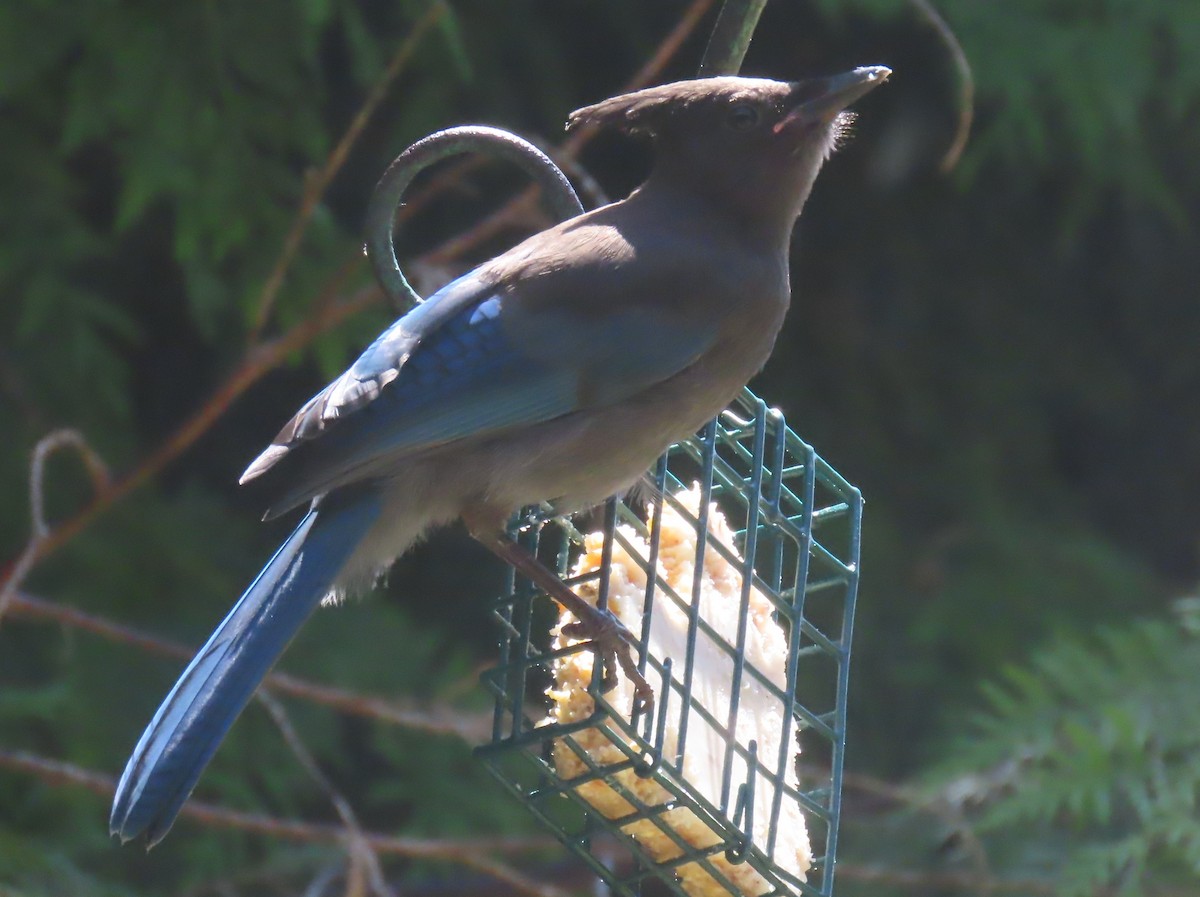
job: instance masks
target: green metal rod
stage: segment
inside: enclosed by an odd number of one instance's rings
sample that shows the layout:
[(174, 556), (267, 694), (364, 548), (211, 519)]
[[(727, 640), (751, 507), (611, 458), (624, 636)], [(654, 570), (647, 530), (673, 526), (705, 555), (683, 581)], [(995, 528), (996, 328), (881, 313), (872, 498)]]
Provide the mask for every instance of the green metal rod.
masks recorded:
[(699, 77), (706, 77), (737, 74), (746, 54), (759, 18), (768, 0), (726, 0), (719, 14), (699, 69)]

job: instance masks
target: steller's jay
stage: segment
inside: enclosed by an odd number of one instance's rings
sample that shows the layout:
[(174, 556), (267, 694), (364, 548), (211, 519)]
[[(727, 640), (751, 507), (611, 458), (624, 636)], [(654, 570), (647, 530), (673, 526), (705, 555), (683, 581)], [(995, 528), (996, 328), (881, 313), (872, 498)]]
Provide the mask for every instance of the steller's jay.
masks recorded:
[(302, 623), (323, 599), (364, 587), (432, 527), (462, 518), (475, 536), (495, 543), (514, 509), (548, 500), (561, 512), (590, 507), (634, 485), (669, 444), (693, 433), (723, 409), (767, 360), (789, 304), (788, 250), (791, 230), (821, 165), (834, 148), (847, 120), (841, 110), (888, 77), (885, 67), (863, 67), (840, 75), (791, 83), (735, 77), (681, 81), (609, 99), (572, 113), (568, 127), (595, 123), (653, 136), (656, 161), (646, 182), (625, 199), (547, 229), (447, 285), (385, 330), (348, 370), (309, 401), (244, 473), (241, 481), (262, 480), (272, 497), (268, 518), (308, 504), (304, 518), (184, 671), (135, 747), (116, 791), (109, 827), (125, 841), (144, 833), (152, 846), (165, 835), (222, 738)]

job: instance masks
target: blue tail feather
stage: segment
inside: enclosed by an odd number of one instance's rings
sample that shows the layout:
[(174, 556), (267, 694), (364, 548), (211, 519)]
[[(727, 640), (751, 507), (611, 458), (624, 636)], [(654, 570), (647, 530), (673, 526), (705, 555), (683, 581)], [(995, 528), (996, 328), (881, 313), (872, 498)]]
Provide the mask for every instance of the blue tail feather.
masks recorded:
[(166, 834), (217, 747), (258, 686), (299, 629), (320, 602), (380, 512), (380, 501), (376, 495), (359, 497), (335, 507), (318, 506), (309, 512), (250, 586), (182, 674), (144, 732), (126, 766), (115, 795), (109, 830), (125, 842), (144, 833), (151, 847)]

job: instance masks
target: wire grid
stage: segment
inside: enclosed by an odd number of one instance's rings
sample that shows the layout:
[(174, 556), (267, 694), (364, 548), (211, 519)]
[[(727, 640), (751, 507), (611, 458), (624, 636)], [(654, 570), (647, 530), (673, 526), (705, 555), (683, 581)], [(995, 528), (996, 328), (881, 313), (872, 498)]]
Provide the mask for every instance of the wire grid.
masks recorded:
[[(696, 529), (696, 571), (703, 571), (704, 552), (717, 551), (743, 572), (742, 604), (737, 633), (716, 633), (699, 615), (699, 574), (691, 596), (680, 596), (654, 575), (647, 578), (639, 667), (656, 690), (654, 711), (627, 719), (599, 692), (599, 659), (589, 687), (595, 710), (588, 718), (565, 725), (548, 720), (545, 693), (552, 663), (587, 646), (552, 649), (548, 633), (558, 607), (511, 570), (508, 593), (494, 607), (502, 632), (500, 661), (482, 679), (495, 698), (492, 740), (475, 751), (494, 775), (620, 896), (634, 897), (654, 878), (682, 897), (696, 897), (697, 870), (708, 894), (741, 894), (734, 868), (745, 862), (757, 873), (753, 893), (771, 895), (832, 895), (844, 753), (848, 663), (858, 578), (862, 496), (787, 427), (782, 416), (746, 389), (730, 408), (695, 437), (670, 447), (652, 473), (658, 493)], [(651, 530), (627, 505), (613, 500), (605, 507), (601, 570), (574, 578), (567, 576), (572, 547), (582, 541), (578, 531), (549, 508), (526, 509), (513, 523), (515, 537), (553, 566), (572, 588), (595, 580), (601, 607), (605, 606), (613, 545), (625, 543), (616, 523), (629, 524), (650, 543), (642, 569), (655, 570), (663, 502), (656, 502)], [(787, 643), (786, 687), (781, 689), (744, 657), (750, 583), (768, 597)], [(742, 680), (751, 675), (783, 705), (783, 727), (776, 756), (759, 756), (756, 742), (739, 743), (733, 730)], [(695, 700), (691, 688), (697, 633), (718, 642), (732, 659), (731, 718), (718, 721)], [(720, 797), (701, 792), (683, 773), (687, 728), (701, 719), (722, 734), (724, 753)], [(797, 801), (806, 820), (814, 857), (805, 880), (789, 872), (775, 852), (782, 800)], [(684, 657), (653, 657), (644, 653), (656, 602), (674, 601), (688, 613), (687, 647)], [(631, 811), (614, 819), (598, 814), (581, 794), (593, 783), (619, 794)], [(709, 536), (709, 502), (716, 502), (734, 529), (738, 557)], [(679, 834), (679, 811), (688, 809), (712, 834), (708, 848), (693, 847)], [(679, 855), (667, 860), (649, 855), (640, 836), (649, 824), (675, 844)], [(599, 763), (578, 743), (584, 730), (602, 733), (618, 761)], [(754, 840), (755, 791), (771, 788), (769, 835)], [(566, 746), (585, 771), (568, 779), (558, 774), (552, 755), (555, 742)], [(698, 519), (672, 496), (696, 481), (701, 491)], [(660, 786), (651, 802), (642, 788), (631, 788), (629, 771)], [(798, 790), (784, 780), (788, 765), (796, 762), (798, 743), (802, 764)], [(664, 756), (663, 734), (670, 722), (680, 734), (672, 756)], [(734, 766), (747, 772), (741, 781), (733, 780)]]

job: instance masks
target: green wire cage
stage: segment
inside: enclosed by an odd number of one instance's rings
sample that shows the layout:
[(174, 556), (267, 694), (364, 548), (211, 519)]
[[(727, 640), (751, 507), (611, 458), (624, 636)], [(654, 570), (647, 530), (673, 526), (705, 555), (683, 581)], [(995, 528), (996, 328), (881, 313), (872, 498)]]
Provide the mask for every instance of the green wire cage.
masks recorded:
[[(476, 751), (489, 770), (618, 895), (633, 897), (654, 879), (682, 897), (721, 895), (831, 895), (841, 795), (850, 645), (859, 567), (862, 496), (790, 430), (781, 415), (746, 389), (733, 406), (695, 437), (672, 446), (650, 474), (655, 484), (641, 512), (615, 499), (606, 505), (599, 532), (588, 540), (548, 508), (528, 509), (512, 524), (516, 539), (551, 564), (573, 589), (606, 608), (616, 587), (637, 592), (633, 617), (621, 617), (641, 645), (634, 657), (657, 694), (654, 709), (639, 716), (621, 690), (601, 692), (598, 661), (584, 644), (552, 633), (556, 606), (516, 573), (494, 611), (502, 632), (499, 664), (482, 676), (495, 701), (491, 740)], [(573, 714), (563, 714), (563, 670), (586, 668)], [(663, 543), (664, 514), (691, 537)], [(710, 571), (724, 582), (723, 598), (713, 598)], [(589, 567), (571, 559), (588, 553), (600, 559)], [(675, 567), (668, 576), (663, 559), (669, 554)]]

